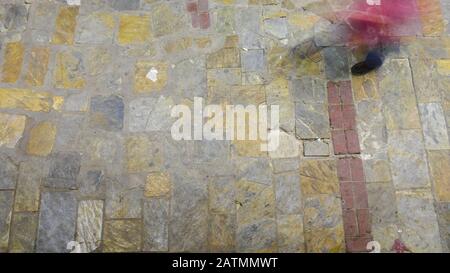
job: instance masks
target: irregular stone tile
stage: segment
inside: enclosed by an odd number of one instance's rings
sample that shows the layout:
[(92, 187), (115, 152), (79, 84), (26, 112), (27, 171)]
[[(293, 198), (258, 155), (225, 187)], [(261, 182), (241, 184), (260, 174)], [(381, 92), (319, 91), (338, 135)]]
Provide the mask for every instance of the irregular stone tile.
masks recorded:
[(144, 190), (144, 179), (138, 176), (128, 176), (130, 177), (118, 178), (119, 179), (111, 178), (107, 179), (106, 184), (106, 192), (105, 217), (109, 219), (114, 218), (140, 218), (142, 213), (141, 208)]
[(207, 250), (208, 222), (208, 201), (206, 187), (199, 182), (187, 181), (189, 178), (181, 178), (175, 182), (178, 182), (174, 185), (170, 211), (169, 236), (170, 237), (169, 246), (170, 251), (179, 252), (203, 252)]
[(152, 141), (148, 138), (144, 136), (135, 136), (128, 138), (126, 144), (126, 150), (127, 154), (126, 159), (128, 172), (132, 173), (143, 172), (159, 171), (163, 163), (163, 153), (161, 149), (157, 143)]
[(27, 72), (25, 75), (25, 80), (28, 86), (40, 86), (44, 85), (45, 80), (48, 69), (49, 60), (50, 56), (50, 49), (46, 47), (35, 47), (31, 49), (30, 57)]
[(245, 181), (250, 181), (264, 184), (269, 185), (272, 183), (272, 179), (270, 161), (266, 158), (245, 158), (234, 158), (235, 166), (237, 170), (237, 178), (247, 180)]
[(169, 131), (175, 119), (171, 117), (171, 109), (175, 104), (171, 98), (162, 96), (158, 98), (142, 98), (131, 101), (129, 106), (130, 110), (129, 127), (130, 132), (141, 132), (164, 131)]
[(151, 19), (152, 27), (155, 37), (159, 37), (171, 34), (180, 31), (182, 28), (182, 22), (180, 19), (180, 15), (173, 10), (170, 5), (161, 3), (152, 7), (152, 14)]
[(168, 251), (168, 234), (169, 212), (169, 200), (161, 198), (162, 199), (151, 198), (151, 199), (144, 201), (143, 214), (144, 227), (143, 240), (143, 251)]
[(123, 100), (121, 97), (114, 95), (106, 97), (102, 96), (95, 96), (91, 98), (90, 111), (90, 126), (94, 128), (100, 128), (104, 130), (111, 131), (118, 131), (122, 130), (123, 126), (124, 110), (124, 105)]
[(307, 104), (323, 103), (327, 103), (327, 88), (326, 81), (322, 79), (318, 78), (308, 77), (302, 77), (301, 79), (297, 79), (292, 82), (291, 91), (292, 96), (295, 102), (299, 102)]
[(0, 252), (6, 252), (8, 248), (11, 220), (13, 203), (14, 193), (13, 191), (0, 191)]
[(352, 31), (347, 23), (333, 23), (327, 20), (319, 20), (314, 26), (314, 41), (316, 45), (320, 47), (341, 46), (345, 46), (346, 44), (351, 38), (349, 34)]
[(51, 153), (54, 145), (57, 130), (56, 126), (52, 123), (48, 121), (45, 121), (38, 124), (31, 129), (29, 139), (26, 150), (28, 154), (32, 155), (41, 156), (46, 156)]
[(81, 52), (75, 51), (63, 51), (56, 54), (56, 66), (54, 70), (54, 83), (56, 88), (69, 89), (80, 89), (84, 88), (85, 84), (85, 80), (83, 75), (84, 71), (84, 65), (82, 57)]
[(300, 176), (296, 173), (283, 173), (285, 174), (274, 175), (274, 182), (277, 214), (298, 214), (302, 212), (302, 203), (300, 187)]
[(104, 197), (106, 189), (106, 181), (104, 173), (102, 170), (89, 170), (84, 174), (83, 174), (81, 179), (79, 191), (81, 195), (85, 196), (98, 197)]
[(46, 186), (54, 188), (74, 189), (78, 188), (77, 177), (80, 170), (81, 158), (80, 154), (75, 152), (71, 153), (64, 153), (60, 152), (53, 155), (51, 159), (49, 173), (45, 183)]
[(78, 140), (80, 136), (85, 123), (86, 119), (83, 115), (73, 114), (62, 114), (58, 120), (57, 129), (58, 134), (57, 134), (54, 147), (56, 151), (67, 150), (74, 150), (78, 149), (78, 145), (79, 141)]
[(310, 104), (296, 103), (295, 106), (296, 128), (296, 136), (302, 139), (321, 138), (330, 138), (329, 119), (327, 110), (325, 104)]
[(274, 150), (269, 151), (269, 156), (272, 158), (291, 158), (298, 157), (300, 154), (300, 143), (296, 138), (294, 135), (288, 134), (280, 130), (278, 138), (279, 144), (278, 142), (278, 147)]
[(236, 194), (237, 214), (237, 220), (238, 226), (247, 225), (264, 218), (275, 218), (275, 198), (274, 189), (270, 186), (243, 180), (241, 180), (236, 183), (237, 190)]
[(185, 37), (172, 41), (170, 41), (165, 44), (164, 49), (168, 54), (172, 54), (179, 53), (188, 49), (192, 47), (193, 41), (194, 40), (190, 37)]
[(5, 53), (3, 64), (2, 75), (2, 82), (7, 83), (15, 83), (19, 79), (22, 67), (24, 55), (24, 47), (22, 43), (18, 42), (15, 42), (6, 44)]
[(77, 201), (73, 192), (44, 192), (41, 196), (39, 223), (36, 247), (36, 252), (40, 253), (57, 252), (59, 253), (68, 252), (66, 247), (69, 242), (74, 240), (76, 225)]
[(183, 79), (181, 80), (174, 80), (172, 81), (176, 88), (175, 95), (177, 91), (182, 92), (181, 96), (191, 99), (196, 96), (201, 97), (205, 97), (207, 88), (206, 83), (206, 66), (204, 58), (196, 58), (194, 59), (188, 59), (180, 62), (170, 71), (171, 73), (170, 75), (171, 79)]
[(35, 244), (37, 232), (38, 222), (38, 215), (34, 213), (15, 213), (11, 227), (11, 232), (9, 252), (14, 253), (33, 253), (35, 249)]
[(368, 199), (369, 203), (369, 208), (371, 215), (372, 228), (374, 239), (380, 243), (383, 252), (391, 251), (391, 247), (398, 236), (397, 217), (396, 197), (394, 188), (391, 182), (386, 182), (382, 183), (371, 183), (367, 184)]
[(439, 229), (441, 234), (441, 243), (443, 247), (443, 251), (447, 251), (450, 247), (450, 203), (437, 203), (436, 209), (436, 213), (438, 214)]
[(420, 18), (422, 23), (422, 30), (424, 36), (437, 36), (442, 35), (445, 31), (444, 19), (442, 13), (440, 5), (439, 0), (432, 0), (428, 1), (422, 0), (417, 0), (417, 6), (420, 14)]
[(58, 17), (56, 19), (56, 24), (55, 29), (52, 40), (52, 44), (61, 44), (72, 45), (74, 41), (75, 32), (76, 24), (76, 19), (78, 15), (79, 11), (79, 7), (75, 6), (69, 6), (67, 7), (61, 7), (59, 11)]
[(426, 104), (419, 104), (419, 108), (421, 116), (423, 133), (424, 133), (425, 147), (432, 150), (437, 149), (445, 149), (450, 147), (449, 140), (447, 133), (447, 128), (444, 113), (442, 108), (439, 103), (428, 103)]
[(407, 59), (393, 59), (385, 62), (379, 73), (379, 86), (383, 104), (384, 114), (388, 130), (407, 129), (420, 129), (420, 120), (416, 104), (416, 100), (411, 75), (410, 65)]
[(240, 38), (239, 42), (241, 47), (249, 49), (258, 49), (262, 48), (262, 42), (260, 36), (257, 34), (260, 34), (260, 18), (262, 14), (262, 10), (259, 8), (247, 8), (238, 10), (236, 17), (236, 21), (240, 27), (236, 31), (240, 32), (239, 34)]
[(408, 189), (426, 187), (430, 186), (425, 150), (422, 143), (422, 136), (420, 132), (415, 130), (401, 130), (399, 131), (394, 131), (390, 132), (388, 142), (388, 153), (390, 158), (393, 181), (396, 189)]
[(233, 32), (236, 28), (235, 23), (235, 14), (236, 12), (234, 8), (230, 7), (223, 7), (214, 12), (213, 13), (213, 17), (216, 19), (212, 21), (215, 23), (214, 29), (215, 28), (216, 33), (222, 33), (226, 34), (233, 33)]
[(261, 253), (268, 253), (275, 252), (277, 247), (277, 242), (276, 221), (273, 219), (262, 219), (246, 225), (238, 225), (236, 236), (236, 247), (238, 252)]
[(288, 28), (287, 21), (286, 17), (281, 17), (279, 18), (272, 18), (266, 19), (263, 21), (263, 25), (265, 32), (279, 39), (284, 39), (287, 37), (288, 33)]
[(428, 151), (428, 158), (430, 167), (431, 177), (433, 181), (434, 189), (437, 201), (444, 202), (450, 202), (450, 181), (448, 178), (448, 172), (450, 169), (450, 150), (441, 150), (437, 151)]
[(396, 194), (398, 214), (401, 230), (402, 228), (402, 239), (411, 251), (415, 253), (422, 252), (441, 252), (442, 248), (440, 240), (440, 236), (436, 213), (434, 208), (432, 195), (427, 191), (398, 191)]
[(238, 48), (230, 47), (232, 48), (224, 48), (217, 51), (208, 55), (207, 54), (206, 64), (208, 69), (211, 68), (236, 68), (240, 67), (240, 53)]
[(329, 252), (333, 253), (345, 251), (344, 231), (342, 219), (342, 210), (339, 198), (332, 195), (316, 195), (306, 197), (304, 205), (304, 233), (307, 252), (320, 253)]
[(450, 75), (450, 61), (449, 59), (446, 59), (442, 60), (436, 60), (437, 67), (437, 71), (440, 75), (445, 76), (446, 76)]
[(410, 58), (415, 94), (416, 92), (418, 102), (422, 103), (435, 102), (440, 100), (437, 75), (436, 70), (436, 64), (434, 60), (430, 58)]
[(358, 103), (356, 107), (357, 113), (356, 117), (357, 119), (357, 125), (360, 145), (361, 145), (362, 154), (369, 159), (372, 158), (385, 157), (387, 149), (388, 134), (386, 124), (383, 113), (383, 105), (381, 101), (365, 100)]
[(0, 88), (0, 108), (17, 108), (35, 112), (49, 112), (53, 103), (52, 97), (49, 93), (43, 92), (36, 92), (31, 90), (25, 89), (8, 89)]
[(43, 179), (46, 175), (45, 171), (46, 171), (45, 163), (39, 160), (32, 160), (28, 161), (20, 162), (19, 173), (20, 171), (16, 190), (14, 207), (14, 211), (22, 211), (35, 212), (39, 210), (40, 187)]
[(371, 159), (369, 160), (363, 160), (364, 167), (364, 171), (366, 182), (385, 182), (392, 181), (391, 171), (390, 168), (389, 161), (386, 159)]
[(313, 141), (305, 141), (304, 144), (304, 155), (305, 157), (310, 156), (328, 157), (330, 153), (329, 143), (327, 141), (319, 140), (315, 140)]
[(325, 72), (328, 79), (332, 80), (336, 80), (340, 79), (345, 80), (349, 78), (349, 70), (348, 53), (346, 48), (342, 47), (328, 47), (323, 50), (323, 57), (325, 61)]
[(28, 9), (27, 5), (23, 4), (17, 3), (16, 4), (12, 2), (10, 3), (6, 2), (2, 7), (0, 23), (2, 27), (2, 32), (21, 32), (25, 30), (27, 25), (28, 17)]
[(137, 93), (148, 93), (157, 91), (161, 91), (167, 85), (168, 77), (168, 65), (165, 63), (160, 63), (145, 61), (138, 61), (135, 66), (135, 70), (134, 91)]
[(374, 72), (361, 76), (352, 76), (352, 88), (355, 102), (360, 102), (366, 100), (380, 100), (380, 94), (378, 86), (377, 78), (377, 74)]
[(0, 164), (0, 189), (13, 189), (16, 187), (16, 183), (18, 176), (18, 167), (14, 161), (4, 153), (0, 153), (0, 162), (2, 162), (2, 164)]
[(165, 173), (158, 172), (156, 173), (150, 173), (147, 177), (145, 186), (144, 195), (146, 197), (158, 197), (165, 196), (169, 194), (170, 194), (171, 188), (171, 181), (169, 176)]
[(81, 253), (88, 253), (93, 252), (100, 246), (102, 233), (103, 213), (103, 200), (84, 200), (79, 202), (78, 207), (77, 229), (76, 236), (76, 241), (80, 243), (81, 249)]
[(106, 164), (111, 164), (117, 160), (118, 144), (122, 146), (123, 139), (114, 134), (108, 134), (99, 136), (95, 135), (84, 135), (80, 140), (83, 152), (85, 153), (87, 161), (92, 163), (99, 162), (103, 162)]
[(249, 50), (245, 51), (245, 50), (241, 52), (241, 56), (242, 68), (243, 72), (261, 72), (265, 70), (265, 62), (264, 51), (262, 50)]
[(300, 179), (302, 192), (304, 195), (321, 194), (339, 194), (339, 181), (337, 175), (337, 168), (335, 160), (302, 160), (300, 163)]
[(208, 189), (209, 191), (209, 208), (210, 212), (214, 213), (227, 214), (235, 211), (235, 187), (234, 182), (235, 182), (233, 177), (214, 177), (210, 180)]
[(150, 26), (150, 16), (146, 15), (132, 15), (124, 14), (120, 16), (119, 30), (117, 40), (120, 45), (135, 44), (141, 44), (148, 41), (151, 37)]
[(230, 157), (230, 141), (224, 141), (204, 140), (202, 141), (197, 141), (194, 143), (193, 152), (194, 155), (193, 162), (200, 171), (210, 176), (226, 176), (234, 172), (233, 163)]
[(25, 126), (26, 120), (26, 116), (20, 115), (12, 115), (8, 114), (0, 113), (0, 147), (4, 146), (8, 148), (15, 148), (16, 144), (22, 137)]
[(111, 0), (113, 1), (109, 1), (109, 5), (114, 9), (118, 11), (131, 10), (135, 10), (139, 9), (140, 0), (129, 0), (125, 1), (119, 0)]
[(278, 159), (272, 159), (272, 165), (273, 171), (276, 175), (277, 174), (285, 172), (294, 171), (299, 169), (299, 162), (300, 162), (299, 158), (280, 158)]
[(141, 221), (135, 220), (106, 220), (104, 224), (103, 247), (103, 252), (136, 252), (141, 250), (142, 230), (142, 226)]
[(235, 242), (236, 222), (236, 218), (234, 214), (216, 214), (214, 213), (210, 215), (209, 240), (209, 251), (216, 252), (231, 252), (235, 251)]
[(299, 214), (294, 214), (292, 215), (282, 215), (277, 218), (278, 244), (278, 251), (282, 253), (303, 253), (306, 251), (305, 244), (305, 240), (303, 232), (303, 216)]
[[(102, 44), (107, 43), (111, 43), (113, 39), (113, 33), (115, 26), (115, 22), (114, 18), (112, 14), (104, 13), (94, 13), (87, 16), (80, 17), (78, 21), (78, 26), (76, 35), (75, 39), (77, 43)], [(128, 3), (128, 1), (121, 1), (125, 3)]]
[(81, 92), (83, 93), (75, 94), (71, 94), (67, 97), (65, 99), (64, 103), (62, 107), (63, 110), (69, 112), (87, 112), (89, 109), (89, 104), (90, 94), (86, 92)]

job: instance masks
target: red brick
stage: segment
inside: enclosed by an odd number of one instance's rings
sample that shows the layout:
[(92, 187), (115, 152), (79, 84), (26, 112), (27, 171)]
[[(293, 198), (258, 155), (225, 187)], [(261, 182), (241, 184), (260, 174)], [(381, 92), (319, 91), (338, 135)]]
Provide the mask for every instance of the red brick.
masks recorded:
[(347, 154), (347, 145), (345, 134), (345, 132), (341, 130), (333, 130), (332, 133), (332, 138), (334, 150), (334, 152), (336, 155), (343, 154)]
[(351, 177), (352, 181), (362, 182), (365, 181), (364, 177), (364, 173), (363, 164), (361, 159), (356, 157), (352, 157), (354, 158), (349, 158), (349, 162), (351, 174)]
[(353, 182), (352, 184), (353, 188), (354, 200), (354, 207), (358, 209), (367, 209), (368, 207), (368, 195), (366, 187), (365, 182)]
[(191, 19), (192, 25), (194, 28), (198, 28), (200, 24), (200, 19), (197, 13), (193, 13), (191, 16)]
[(350, 252), (368, 252), (367, 248), (367, 244), (371, 241), (372, 241), (372, 237), (370, 236), (366, 236), (368, 237), (347, 237), (345, 238), (346, 240), (347, 251)]
[(358, 232), (357, 219), (355, 211), (353, 210), (344, 209), (343, 212), (343, 218), (344, 230), (345, 236), (349, 236), (354, 237), (352, 236), (357, 236)]
[(353, 96), (352, 92), (351, 85), (350, 81), (344, 81), (339, 83), (339, 92), (341, 103), (345, 105), (352, 105), (353, 103)]
[(204, 12), (206, 13), (201, 13), (199, 14), (199, 18), (200, 28), (205, 29), (209, 28), (210, 24), (210, 20), (209, 13)]
[(360, 236), (366, 236), (371, 234), (371, 222), (370, 213), (368, 209), (357, 209), (356, 212), (357, 221), (358, 225), (358, 231)]
[(338, 177), (340, 182), (348, 181), (352, 181), (351, 174), (350, 166), (350, 162), (349, 159), (345, 158), (342, 158), (338, 160), (337, 165), (337, 169)]
[(342, 110), (340, 105), (329, 105), (328, 107), (330, 122), (332, 130), (333, 129), (344, 129), (344, 118)]
[(197, 2), (193, 1), (194, 2), (188, 2), (186, 5), (187, 11), (193, 13), (197, 13), (198, 9)]
[(354, 202), (352, 182), (341, 182), (340, 185), (340, 189), (342, 201), (342, 205), (343, 209), (349, 209), (354, 208)]
[(356, 113), (355, 109), (353, 105), (343, 105), (342, 108), (342, 115), (343, 119), (342, 128), (346, 130), (352, 130), (356, 129)]
[(201, 12), (208, 12), (209, 7), (208, 6), (208, 0), (198, 0), (198, 11)]
[(340, 105), (339, 91), (336, 87), (335, 83), (330, 81), (329, 81), (327, 85), (328, 97), (328, 104), (333, 105), (333, 104), (338, 105)]
[(349, 154), (358, 154), (360, 153), (360, 149), (358, 135), (356, 130), (346, 130), (345, 133), (346, 142), (347, 146), (347, 150)]

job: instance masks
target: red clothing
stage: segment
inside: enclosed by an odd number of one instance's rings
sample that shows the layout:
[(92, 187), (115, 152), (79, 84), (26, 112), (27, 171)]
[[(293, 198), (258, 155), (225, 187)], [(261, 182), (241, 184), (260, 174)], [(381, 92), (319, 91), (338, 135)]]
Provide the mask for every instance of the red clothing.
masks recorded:
[(417, 7), (416, 0), (379, 0), (380, 5), (371, 5), (368, 3), (375, 3), (375, 0), (355, 0), (345, 11), (338, 12), (338, 16), (350, 26), (351, 31), (349, 45), (362, 45), (375, 46), (381, 43), (391, 42), (396, 40), (399, 36), (416, 35), (420, 30), (419, 12)]

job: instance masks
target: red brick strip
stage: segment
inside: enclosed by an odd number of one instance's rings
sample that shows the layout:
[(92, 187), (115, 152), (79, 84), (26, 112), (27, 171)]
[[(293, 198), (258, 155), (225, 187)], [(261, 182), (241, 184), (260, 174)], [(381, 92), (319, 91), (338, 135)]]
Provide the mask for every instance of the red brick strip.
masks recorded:
[(343, 218), (347, 252), (367, 252), (366, 247), (368, 242), (372, 240), (370, 214), (368, 204), (368, 197), (365, 180), (363, 166), (361, 158), (356, 155), (360, 153), (359, 143), (356, 126), (356, 112), (353, 100), (351, 85), (350, 81), (334, 82), (328, 82), (328, 93), (329, 113), (334, 153), (339, 156), (337, 164), (337, 168), (342, 200)]
[(186, 4), (186, 8), (189, 13), (191, 14), (191, 22), (193, 27), (196, 28), (206, 29), (210, 27), (210, 22), (209, 5), (208, 0), (188, 0)]

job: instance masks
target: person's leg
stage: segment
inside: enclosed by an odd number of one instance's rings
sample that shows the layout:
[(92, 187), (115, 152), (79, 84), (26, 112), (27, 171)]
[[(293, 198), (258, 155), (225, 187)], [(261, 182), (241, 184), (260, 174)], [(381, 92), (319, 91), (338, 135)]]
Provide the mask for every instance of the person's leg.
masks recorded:
[(366, 59), (362, 62), (355, 64), (351, 69), (352, 74), (355, 75), (363, 75), (368, 73), (380, 67), (383, 63), (383, 56), (380, 52), (376, 50), (372, 50), (367, 54)]

